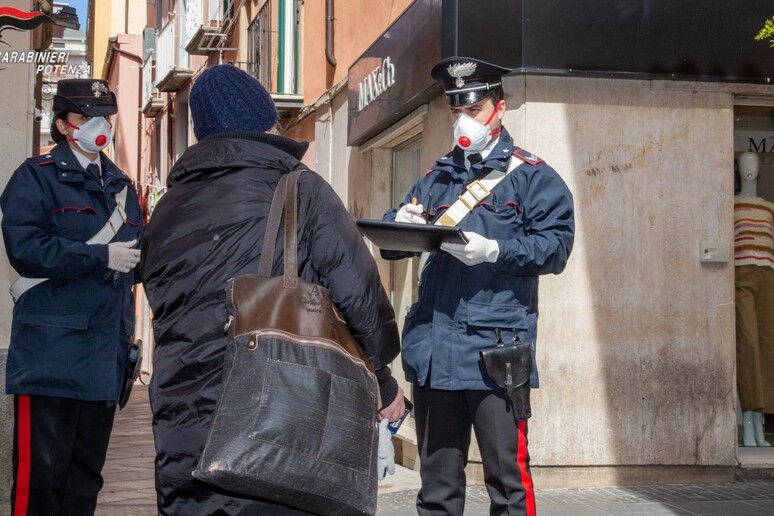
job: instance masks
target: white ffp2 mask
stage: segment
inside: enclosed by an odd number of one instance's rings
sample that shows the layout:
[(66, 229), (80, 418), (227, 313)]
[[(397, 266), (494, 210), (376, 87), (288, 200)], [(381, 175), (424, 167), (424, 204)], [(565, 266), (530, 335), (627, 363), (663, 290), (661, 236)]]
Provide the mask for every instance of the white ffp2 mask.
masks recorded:
[(464, 113), (460, 113), (454, 124), (454, 134), (455, 144), (463, 150), (470, 152), (479, 152), (483, 150), (491, 140), (492, 136), (499, 134), (500, 130), (492, 131), (489, 125), (497, 113), (501, 101), (498, 101), (490, 117), (483, 123), (475, 119)]
[(111, 130), (110, 122), (104, 117), (93, 117), (78, 127), (68, 122), (68, 125), (76, 130), (73, 132), (72, 139), (81, 150), (88, 153), (98, 153), (108, 146), (110, 140)]
[(466, 114), (460, 113), (454, 124), (454, 137), (456, 145), (465, 151), (474, 152), (479, 152), (485, 148), (491, 137), (488, 125), (483, 124)]

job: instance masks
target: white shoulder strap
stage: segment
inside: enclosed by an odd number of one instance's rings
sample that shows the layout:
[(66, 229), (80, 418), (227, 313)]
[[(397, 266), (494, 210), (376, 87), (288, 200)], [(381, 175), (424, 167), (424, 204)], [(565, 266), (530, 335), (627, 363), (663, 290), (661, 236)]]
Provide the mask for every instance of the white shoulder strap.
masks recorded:
[(524, 162), (519, 158), (512, 154), (507, 171), (493, 170), (481, 179), (473, 181), (466, 186), (466, 191), (461, 195), (458, 198), (435, 223), (435, 225), (454, 227), (458, 225), (474, 208), (478, 204), (489, 195), (494, 187), (516, 168)]
[[(127, 195), (128, 187), (125, 186), (116, 196), (116, 206), (106, 224), (92, 237), (86, 242), (88, 245), (103, 244), (109, 243), (126, 220), (125, 206)], [(20, 277), (9, 288), (10, 293), (15, 303), (21, 296), (24, 293), (31, 288), (48, 280), (50, 278), (32, 278)]]

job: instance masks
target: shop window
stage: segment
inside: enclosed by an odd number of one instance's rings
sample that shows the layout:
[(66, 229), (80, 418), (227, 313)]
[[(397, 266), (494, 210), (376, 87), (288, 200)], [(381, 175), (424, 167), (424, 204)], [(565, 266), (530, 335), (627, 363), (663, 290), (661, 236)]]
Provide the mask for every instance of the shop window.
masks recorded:
[[(421, 138), (415, 138), (393, 149), (393, 177), (392, 206), (398, 206), (406, 193), (417, 181), (421, 173), (420, 157), (421, 149)], [(391, 286), (391, 298), (402, 330), (404, 316), (412, 304), (417, 301), (418, 295), (419, 258), (392, 261)]]
[[(735, 125), (734, 130), (734, 143), (735, 159), (743, 152), (752, 152), (757, 155), (759, 163), (758, 196), (768, 200), (774, 203), (774, 106), (759, 106), (737, 105), (734, 110)], [(740, 187), (739, 176), (735, 173), (735, 195)]]
[[(735, 203), (734, 218), (736, 324), (738, 416), (740, 463), (749, 463), (751, 459), (746, 451), (767, 450), (774, 453), (774, 408), (774, 378), (768, 373), (774, 369), (774, 323), (770, 311), (774, 305), (774, 295), (767, 293), (774, 288), (774, 181), (774, 102), (767, 105), (736, 105), (734, 111)], [(751, 174), (744, 177), (747, 170)]]

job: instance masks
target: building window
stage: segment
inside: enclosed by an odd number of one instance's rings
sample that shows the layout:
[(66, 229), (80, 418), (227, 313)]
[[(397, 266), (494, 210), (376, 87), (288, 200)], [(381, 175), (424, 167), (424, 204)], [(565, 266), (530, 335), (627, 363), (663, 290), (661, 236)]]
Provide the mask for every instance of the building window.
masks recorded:
[(271, 76), (271, 68), (272, 38), (274, 33), (271, 30), (271, 4), (267, 2), (260, 10), (258, 14), (248, 28), (248, 72), (258, 79), (270, 93), (274, 91)]
[(299, 0), (277, 0), (277, 21), (274, 27), (271, 15), (273, 3), (266, 2), (248, 28), (248, 57), (247, 70), (254, 76), (272, 93), (297, 95), (299, 88), (299, 39), (300, 5)]
[[(392, 206), (398, 207), (404, 196), (420, 177), (422, 172), (420, 159), (422, 141), (421, 137), (416, 137), (393, 149), (393, 177)], [(420, 258), (391, 261), (391, 297), (402, 332), (403, 317), (410, 307), (418, 298), (418, 285)]]

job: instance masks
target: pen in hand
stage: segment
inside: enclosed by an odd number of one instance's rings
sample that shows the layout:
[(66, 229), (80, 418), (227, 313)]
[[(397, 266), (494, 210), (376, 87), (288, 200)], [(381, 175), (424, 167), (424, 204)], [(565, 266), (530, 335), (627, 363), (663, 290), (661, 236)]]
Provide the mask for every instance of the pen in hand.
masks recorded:
[[(420, 215), (425, 221), (429, 221), (429, 212), (423, 209), (423, 210)], [(413, 196), (411, 200), (411, 204), (414, 205), (418, 205), (418, 198), (419, 197)]]
[(420, 204), (418, 204), (418, 197), (411, 197), (410, 202), (406, 202), (396, 213), (395, 222), (421, 224), (426, 224), (427, 221), (424, 215), (424, 207)]

